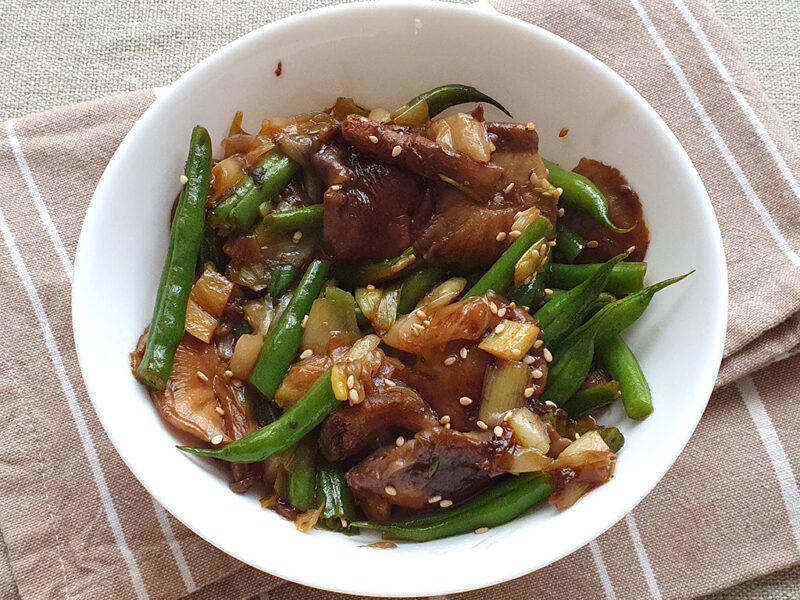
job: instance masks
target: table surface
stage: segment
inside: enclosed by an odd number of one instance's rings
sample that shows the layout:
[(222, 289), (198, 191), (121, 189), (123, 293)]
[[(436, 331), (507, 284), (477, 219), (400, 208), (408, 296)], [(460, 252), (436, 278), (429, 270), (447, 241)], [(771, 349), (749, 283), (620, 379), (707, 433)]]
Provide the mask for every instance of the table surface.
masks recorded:
[[(241, 0), (212, 1), (204, 0), (40, 0), (34, 2), (0, 1), (0, 82), (0, 119), (5, 119), (90, 99), (111, 93), (165, 85), (215, 50), (259, 26), (285, 16), (313, 8), (341, 3), (337, 0), (274, 0), (264, 3)], [(800, 0), (707, 0), (730, 28), (746, 58), (796, 142), (800, 141)], [(757, 599), (786, 600), (800, 598), (800, 566), (752, 580), (705, 600), (753, 600)]]

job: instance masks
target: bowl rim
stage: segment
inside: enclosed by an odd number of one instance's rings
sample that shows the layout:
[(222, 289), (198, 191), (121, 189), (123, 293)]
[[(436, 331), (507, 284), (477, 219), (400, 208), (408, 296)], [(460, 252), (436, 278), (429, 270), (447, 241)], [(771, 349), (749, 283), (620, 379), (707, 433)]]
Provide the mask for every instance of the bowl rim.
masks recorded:
[(627, 81), (592, 54), (548, 30), (502, 13), (480, 1), (468, 6), (428, 0), (386, 0), (379, 3), (364, 1), (325, 7), (299, 13), (264, 25), (219, 48), (182, 75), (174, 83), (157, 91), (155, 100), (139, 118), (117, 148), (98, 182), (85, 214), (74, 261), (74, 278), (71, 298), (73, 336), (82, 377), (92, 404), (106, 434), (122, 460), (150, 495), (188, 528), (207, 542), (246, 564), (289, 581), (329, 591), (350, 594), (369, 594), (387, 597), (408, 596), (407, 592), (377, 591), (351, 582), (347, 588), (314, 579), (312, 570), (275, 568), (267, 571), (231, 546), (206, 539), (197, 523), (187, 523), (180, 518), (180, 506), (176, 506), (158, 489), (153, 489), (139, 472), (126, 451), (117, 445), (99, 408), (97, 388), (92, 382), (92, 367), (76, 307), (81, 299), (81, 267), (86, 260), (89, 232), (97, 220), (96, 214), (106, 190), (110, 168), (140, 131), (147, 128), (150, 121), (182, 84), (198, 77), (221, 57), (237, 52), (241, 48), (279, 28), (301, 26), (304, 22), (326, 18), (330, 15), (368, 10), (402, 10), (424, 12), (449, 12), (473, 15), (522, 30), (526, 36), (538, 36), (593, 66), (624, 89), (630, 98), (652, 117), (655, 125), (682, 161), (685, 172), (691, 179), (690, 186), (697, 191), (698, 204), (713, 234), (709, 246), (711, 257), (718, 270), (718, 286), (714, 291), (718, 302), (716, 317), (709, 322), (714, 351), (708, 362), (718, 366), (712, 371), (710, 367), (696, 386), (702, 393), (687, 424), (685, 431), (665, 467), (655, 471), (638, 495), (630, 495), (621, 501), (613, 517), (594, 530), (588, 539), (577, 539), (533, 569), (522, 565), (496, 575), (486, 574), (485, 580), (464, 586), (443, 581), (418, 595), (449, 594), (479, 589), (508, 581), (533, 572), (576, 551), (601, 535), (624, 517), (653, 489), (675, 462), (693, 434), (711, 396), (723, 354), (728, 315), (728, 277), (721, 232), (709, 196), (701, 179), (684, 148), (657, 112)]

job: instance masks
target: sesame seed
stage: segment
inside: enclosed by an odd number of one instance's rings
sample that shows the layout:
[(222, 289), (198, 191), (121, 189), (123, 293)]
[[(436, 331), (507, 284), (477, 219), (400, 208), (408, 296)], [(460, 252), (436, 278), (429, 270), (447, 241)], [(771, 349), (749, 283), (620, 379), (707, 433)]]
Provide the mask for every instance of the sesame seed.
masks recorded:
[(545, 405), (556, 408), (557, 406), (555, 403), (549, 400), (547, 400), (546, 402), (545, 400)]
[(504, 323), (500, 323), (495, 327), (494, 331), (496, 334), (500, 334), (504, 331), (505, 327), (505, 325)]
[(463, 396), (459, 399), (459, 403), (463, 406), (468, 406), (472, 404), (473, 400), (467, 396)]
[(387, 485), (384, 489), (385, 493), (390, 496), (396, 496), (397, 494), (397, 489), (390, 485)]
[(428, 503), (433, 504), (440, 502), (442, 500), (442, 496), (440, 495), (436, 495), (434, 496), (433, 496), (428, 499)]
[(503, 196), (498, 194), (493, 197), (493, 201), (498, 204), (502, 202), (504, 198), (503, 197)]
[(449, 415), (445, 415), (441, 417), (440, 422), (440, 423), (444, 425), (450, 423), (451, 418)]
[(402, 151), (402, 149), (399, 145), (395, 145), (392, 150), (392, 157), (396, 157), (399, 156)]
[(445, 429), (451, 429), (451, 425), (452, 424), (448, 423), (444, 425)]
[(301, 353), (300, 358), (301, 359), (306, 359), (312, 356), (314, 352), (310, 349), (306, 349)]
[(462, 359), (466, 359), (468, 354), (468, 352), (467, 348), (463, 347), (462, 347), (459, 352), (459, 354)]
[(529, 387), (524, 389), (524, 396), (525, 398), (529, 398), (533, 396), (534, 391), (535, 391), (533, 387)]
[(374, 144), (377, 144), (379, 140), (378, 141), (378, 137), (374, 135), (370, 135), (368, 139)]
[(293, 242), (297, 243), (298, 242), (301, 240), (302, 236), (303, 235), (301, 231), (297, 231), (293, 234), (292, 238)]
[(187, 176), (185, 175), (181, 175), (180, 178), (180, 182), (183, 186), (184, 185), (189, 181)]
[(543, 352), (544, 359), (548, 362), (552, 362), (553, 358), (551, 351), (547, 348), (545, 348)]
[(504, 317), (507, 311), (507, 310), (504, 306), (497, 311), (497, 315), (502, 318), (503, 317)]
[(201, 371), (197, 371), (196, 374), (198, 378), (205, 382), (208, 382), (209, 380), (208, 376), (204, 373)]
[(598, 247), (599, 243), (595, 240), (591, 240), (586, 242), (586, 247), (593, 248), (594, 248)]
[(519, 348), (512, 348), (510, 351), (510, 352), (512, 356), (517, 358), (521, 356), (522, 352)]
[(507, 236), (506, 232), (502, 232), (501, 230), (496, 236), (496, 241), (501, 242), (505, 240)]
[(526, 125), (526, 129), (529, 130), (534, 130), (535, 128), (535, 124), (532, 122), (528, 122)]
[(629, 254), (631, 254), (635, 251), (636, 247), (637, 246), (633, 245), (629, 247), (626, 252)]
[(579, 433), (577, 431), (574, 436), (574, 439), (577, 440), (581, 437)]
[(563, 193), (563, 188), (560, 187), (556, 187), (555, 190), (558, 196), (560, 197)]
[(546, 288), (545, 287), (544, 292), (547, 295), (551, 295), (553, 294), (553, 290), (549, 288)]
[(440, 507), (445, 508), (449, 507), (453, 505), (453, 501), (452, 500), (444, 499), (439, 502)]
[(394, 387), (397, 385), (393, 380), (389, 379), (385, 379), (384, 382), (386, 386), (390, 387)]
[(415, 315), (419, 318), (424, 320), (425, 318), (426, 320), (427, 315), (423, 310), (419, 309), (415, 311)]
[(366, 287), (366, 288), (368, 291), (372, 291), (376, 289), (374, 285), (372, 284), (368, 284)]
[(340, 516), (340, 521), (343, 528), (347, 528), (348, 526), (348, 522), (345, 518), (341, 517)]
[(302, 328), (305, 328), (307, 324), (309, 316), (307, 313), (304, 317), (302, 322), (301, 325)]
[(220, 444), (223, 440), (223, 435), (219, 434), (213, 437), (212, 437), (210, 441), (212, 445), (216, 445)]
[(403, 446), (405, 442), (405, 438), (402, 436), (398, 436), (395, 442), (396, 446), (399, 447)]
[(543, 344), (543, 340), (539, 339), (538, 339), (534, 342), (533, 347), (537, 349), (541, 347)]
[(450, 366), (454, 364), (456, 362), (457, 358), (453, 356), (452, 356), (445, 358), (443, 362), (445, 366)]
[(516, 229), (511, 231), (508, 234), (510, 238), (515, 239), (521, 236), (522, 232)]
[(503, 433), (503, 428), (498, 425), (494, 427), (493, 432), (496, 437), (502, 437)]
[(330, 186), (330, 189), (334, 191), (338, 191), (342, 189), (341, 188), (342, 186), (338, 184), (335, 184)]
[(523, 362), (528, 365), (533, 364), (531, 363), (535, 362), (535, 358), (533, 356), (527, 355), (523, 358)]
[(504, 189), (504, 193), (508, 194), (511, 190), (512, 191), (515, 186), (515, 184), (514, 182), (510, 182)]
[(218, 407), (215, 407), (215, 410), (220, 416), (224, 416), (225, 412), (220, 406), (216, 406)]
[(498, 308), (495, 302), (490, 302), (489, 306), (490, 310), (493, 314), (498, 314)]
[(349, 388), (353, 388), (355, 383), (355, 380), (354, 375), (350, 374), (347, 378), (346, 382), (346, 386)]
[(558, 215), (559, 217), (563, 217), (565, 214), (565, 210), (563, 207), (558, 209)]
[(359, 399), (359, 395), (357, 390), (355, 389), (351, 389), (348, 394), (350, 401), (357, 403)]
[(537, 249), (531, 249), (531, 253), (532, 257), (537, 258), (540, 256), (539, 250)]
[(478, 420), (476, 423), (477, 426), (481, 429), (486, 430), (488, 429), (488, 425), (483, 421), (482, 420)]
[(543, 371), (539, 369), (535, 369), (532, 371), (532, 375), (534, 379), (539, 379), (543, 377)]
[(226, 370), (224, 373), (225, 378), (229, 379), (233, 376), (233, 372), (230, 370)]
[(552, 241), (548, 241), (547, 244), (548, 246), (553, 247), (556, 245), (556, 241), (554, 240), (550, 240)]
[(487, 527), (481, 527), (474, 530), (474, 532), (475, 534), (479, 535), (487, 533), (489, 530), (489, 528)]
[(510, 301), (509, 307), (513, 309), (514, 308), (516, 308), (516, 303), (512, 301), (511, 303)]

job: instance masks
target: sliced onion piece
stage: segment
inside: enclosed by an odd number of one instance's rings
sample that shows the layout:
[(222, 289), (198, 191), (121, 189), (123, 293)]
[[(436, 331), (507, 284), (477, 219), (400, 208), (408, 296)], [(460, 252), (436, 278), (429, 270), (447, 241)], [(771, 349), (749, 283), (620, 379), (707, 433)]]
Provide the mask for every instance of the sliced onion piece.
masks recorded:
[(545, 426), (539, 417), (526, 408), (522, 407), (513, 411), (507, 422), (517, 441), (522, 447), (527, 448), (535, 449), (545, 455), (550, 449), (550, 440)]
[(490, 426), (498, 425), (505, 414), (510, 410), (520, 407), (524, 404), (524, 391), (530, 380), (530, 368), (522, 362), (514, 361), (500, 361), (488, 369), (484, 382), (481, 406), (479, 412), (479, 419)]
[(505, 319), (479, 344), (479, 348), (503, 360), (515, 361), (526, 355), (535, 342), (539, 334), (539, 328), (534, 322), (521, 322)]

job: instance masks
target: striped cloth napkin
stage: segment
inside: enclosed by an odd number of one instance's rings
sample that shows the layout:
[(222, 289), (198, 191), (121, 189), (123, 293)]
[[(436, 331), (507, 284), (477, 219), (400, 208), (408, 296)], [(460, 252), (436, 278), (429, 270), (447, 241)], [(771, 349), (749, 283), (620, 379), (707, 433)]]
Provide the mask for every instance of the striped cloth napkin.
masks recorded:
[[(661, 483), (635, 510), (596, 541), (537, 573), (486, 590), (451, 596), (458, 599), (555, 597), (598, 598), (691, 598), (797, 563), (800, 556), (800, 494), (795, 473), (800, 472), (800, 376), (798, 313), (800, 309), (800, 156), (723, 25), (702, 0), (648, 0), (517, 2), (499, 0), (495, 8), (552, 31), (588, 50), (626, 78), (657, 110), (685, 146), (708, 189), (723, 232), (730, 276), (730, 326), (718, 387), (691, 442)], [(196, 537), (152, 500), (117, 456), (93, 412), (79, 373), (71, 331), (69, 299), (73, 257), (86, 205), (107, 161), (127, 131), (154, 99), (153, 91), (141, 91), (6, 122), (0, 133), (0, 273), (3, 322), (0, 436), (0, 598), (161, 599), (334, 598), (331, 594), (285, 582), (245, 566)]]

